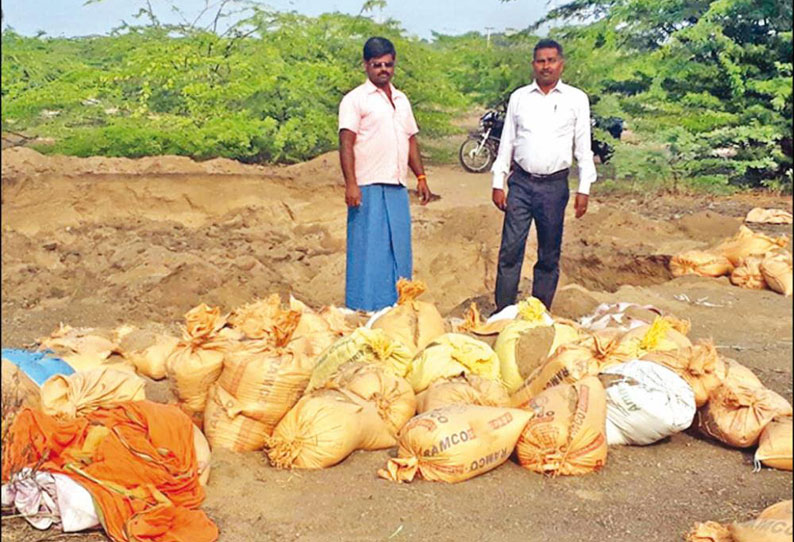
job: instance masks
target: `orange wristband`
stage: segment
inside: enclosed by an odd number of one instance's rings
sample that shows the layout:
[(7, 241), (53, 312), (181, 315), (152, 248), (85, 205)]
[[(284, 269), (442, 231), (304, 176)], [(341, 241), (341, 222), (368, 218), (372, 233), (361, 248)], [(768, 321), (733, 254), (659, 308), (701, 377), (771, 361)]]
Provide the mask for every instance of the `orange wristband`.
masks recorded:
[(421, 174), (416, 177), (417, 181), (427, 180), (427, 176), (425, 174)]

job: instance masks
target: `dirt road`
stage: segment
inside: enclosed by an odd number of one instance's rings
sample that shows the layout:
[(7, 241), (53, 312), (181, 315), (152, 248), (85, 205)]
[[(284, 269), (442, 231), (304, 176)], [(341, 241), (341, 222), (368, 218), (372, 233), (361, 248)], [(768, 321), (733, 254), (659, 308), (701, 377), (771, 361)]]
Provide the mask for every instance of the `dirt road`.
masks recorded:
[[(291, 293), (313, 306), (343, 303), (345, 214), (335, 154), (286, 168), (261, 168), (220, 160), (198, 164), (182, 158), (110, 159), (46, 158), (25, 148), (3, 150), (2, 209), (2, 346), (19, 347), (51, 332), (59, 324), (111, 327), (123, 322), (174, 333), (184, 311), (203, 301), (229, 310), (272, 292)], [(752, 473), (752, 453), (727, 448), (685, 432), (650, 447), (612, 447), (604, 471), (589, 476), (549, 479), (528, 472), (511, 462), (486, 475), (455, 485), (421, 482), (396, 486), (375, 477), (391, 452), (358, 452), (339, 466), (319, 472), (284, 472), (269, 467), (263, 454), (215, 452), (205, 509), (221, 528), (221, 541), (308, 540), (373, 540), (676, 541), (696, 520), (746, 520), (768, 505), (791, 495), (792, 474), (768, 469)], [(600, 302), (630, 301), (654, 304), (692, 322), (692, 338), (713, 338), (720, 352), (751, 367), (768, 387), (792, 399), (792, 301), (770, 291), (741, 290), (724, 279), (672, 278), (665, 264), (676, 251), (707, 246), (735, 233), (746, 212), (754, 206), (791, 208), (791, 199), (755, 196), (725, 197), (599, 197), (597, 184), (588, 214), (579, 221), (568, 215), (564, 240), (561, 287), (551, 312), (568, 318), (584, 315)], [(472, 299), (490, 311), (502, 215), (490, 204), (489, 176), (468, 174), (457, 166), (429, 167), (429, 186), (442, 197), (425, 207), (414, 205), (415, 276), (429, 284), (428, 296), (445, 315), (460, 314)], [(12, 521), (2, 540), (36, 540), (42, 535)], [(521, 290), (529, 292), (535, 240), (529, 241)], [(791, 226), (766, 226), (765, 232), (791, 234)], [(150, 385), (153, 395), (166, 398), (163, 383)]]

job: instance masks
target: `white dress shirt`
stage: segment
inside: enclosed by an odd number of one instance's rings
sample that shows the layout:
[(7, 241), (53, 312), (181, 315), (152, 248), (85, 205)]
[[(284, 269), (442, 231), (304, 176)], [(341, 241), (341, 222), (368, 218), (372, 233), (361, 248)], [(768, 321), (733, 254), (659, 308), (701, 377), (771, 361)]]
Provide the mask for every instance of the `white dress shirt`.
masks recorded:
[(584, 92), (561, 81), (547, 94), (543, 93), (535, 81), (531, 84), (517, 89), (510, 96), (497, 157), (492, 167), (494, 189), (504, 189), (505, 179), (509, 172), (512, 160), (529, 173), (540, 175), (550, 174), (571, 167), (573, 154), (577, 158), (579, 173), (579, 193), (589, 194), (590, 186), (597, 179), (591, 146), (591, 134), (589, 100)]

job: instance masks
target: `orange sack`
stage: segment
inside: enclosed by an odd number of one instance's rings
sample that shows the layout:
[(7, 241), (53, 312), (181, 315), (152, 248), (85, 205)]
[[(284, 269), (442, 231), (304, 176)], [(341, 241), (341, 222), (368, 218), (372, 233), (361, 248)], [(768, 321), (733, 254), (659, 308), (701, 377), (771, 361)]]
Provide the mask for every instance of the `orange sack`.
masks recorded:
[(199, 482), (198, 463), (193, 442), (193, 423), (178, 407), (145, 401), (124, 402), (111, 409), (100, 409), (73, 420), (60, 421), (39, 411), (28, 409), (21, 411), (11, 427), (3, 450), (2, 479), (4, 483), (16, 472), (26, 467), (33, 467), (45, 457), (40, 469), (68, 475), (88, 490), (94, 498), (105, 533), (115, 542), (214, 542), (218, 536), (218, 527), (198, 508), (204, 498), (204, 491)]

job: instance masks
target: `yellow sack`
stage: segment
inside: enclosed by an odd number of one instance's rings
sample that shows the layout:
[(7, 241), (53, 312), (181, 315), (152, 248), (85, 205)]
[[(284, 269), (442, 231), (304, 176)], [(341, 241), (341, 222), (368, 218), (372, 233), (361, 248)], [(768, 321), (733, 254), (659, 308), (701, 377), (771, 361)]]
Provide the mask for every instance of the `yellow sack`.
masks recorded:
[(721, 384), (727, 374), (727, 369), (726, 365), (719, 356), (713, 343), (709, 341), (704, 341), (691, 347), (674, 350), (649, 352), (640, 359), (647, 361), (651, 361), (662, 365), (674, 371), (686, 381), (694, 391), (696, 407), (701, 407), (707, 403), (711, 391)]
[(349, 362), (362, 361), (383, 366), (397, 376), (404, 377), (407, 373), (412, 357), (410, 350), (399, 341), (392, 338), (382, 329), (369, 329), (364, 327), (356, 329), (351, 335), (339, 339), (322, 354), (317, 361), (306, 391), (311, 391), (322, 386), (340, 366)]
[(712, 391), (708, 403), (698, 411), (698, 428), (702, 433), (733, 447), (746, 448), (756, 444), (764, 427), (776, 416), (785, 416), (793, 414), (791, 404), (780, 395), (764, 387), (752, 387), (728, 379)]
[(713, 250), (729, 259), (734, 266), (738, 266), (744, 258), (755, 255), (762, 255), (774, 249), (782, 247), (785, 248), (788, 244), (788, 237), (784, 235), (777, 238), (773, 238), (761, 233), (755, 233), (749, 228), (742, 225), (735, 236), (723, 242)]
[(340, 389), (356, 395), (362, 399), (374, 404), (380, 417), (384, 421), (391, 432), (395, 436), (403, 426), (416, 413), (416, 400), (413, 390), (408, 382), (403, 378), (395, 375), (383, 366), (370, 364), (365, 362), (348, 362), (338, 369), (325, 385), (326, 389)]
[(416, 356), (412, 361), (406, 378), (416, 393), (421, 392), (436, 380), (450, 378), (463, 374), (472, 373), (496, 381), (500, 380), (500, 369), (498, 355), (485, 343), (472, 337), (461, 334), (449, 333), (438, 337)]
[(531, 400), (525, 408), (534, 413), (534, 417), (528, 423), (521, 434), (516, 447), (518, 459), (522, 467), (538, 473), (554, 475), (578, 475), (600, 470), (607, 460), (607, 445), (605, 433), (606, 417), (606, 395), (603, 387), (597, 377), (587, 377), (574, 384), (564, 384), (550, 388)]
[(172, 390), (182, 404), (182, 408), (189, 414), (203, 412), (206, 405), (209, 388), (219, 377), (222, 371), (225, 352), (230, 348), (227, 340), (216, 340), (197, 344), (181, 341), (173, 352), (169, 356), (166, 363), (166, 371)]
[(730, 276), (731, 283), (742, 288), (760, 290), (766, 289), (767, 285), (764, 277), (760, 270), (760, 266), (763, 260), (762, 257), (750, 256), (741, 260), (740, 264), (733, 270)]
[(302, 397), (280, 422), (266, 442), (267, 454), (272, 465), (278, 468), (293, 468), (316, 469), (330, 467), (340, 462), (356, 449), (373, 450), (391, 447), (397, 442), (379, 415), (374, 404), (362, 400), (355, 395), (343, 390), (318, 389)]
[(106, 408), (122, 402), (145, 400), (144, 380), (133, 374), (108, 368), (100, 368), (77, 372), (68, 376), (60, 375), (52, 375), (41, 387), (41, 410), (46, 414), (57, 417), (71, 419), (88, 413), (100, 408)]
[(551, 325), (541, 325), (520, 319), (509, 323), (499, 335), (494, 348), (500, 360), (500, 368), (502, 380), (509, 391), (513, 392), (521, 386), (525, 379), (551, 355), (555, 353), (560, 346), (576, 342), (581, 338), (577, 329), (569, 325), (555, 322)]
[(258, 450), (264, 446), (269, 429), (265, 424), (242, 414), (242, 406), (235, 398), (216, 383), (210, 387), (207, 403), (203, 416), (204, 432), (212, 448), (218, 448), (241, 452)]
[(454, 404), (465, 404), (485, 406), (506, 407), (509, 403), (509, 395), (503, 385), (498, 382), (470, 374), (448, 379), (435, 381), (425, 390), (416, 396), (417, 414)]
[(681, 321), (668, 316), (656, 317), (652, 324), (638, 327), (626, 332), (620, 340), (624, 349), (629, 350), (636, 350), (637, 358), (651, 351), (664, 351), (690, 347), (693, 345), (686, 336), (689, 328), (689, 322)]
[(408, 348), (412, 355), (423, 349), (433, 340), (445, 333), (445, 326), (444, 321), (435, 305), (415, 299), (425, 291), (426, 287), (421, 281), (412, 282), (402, 278), (397, 283), (398, 299), (397, 304), (375, 320), (370, 327), (374, 329), (383, 329), (388, 335), (404, 344)]
[(794, 453), (792, 449), (792, 441), (794, 437), (792, 429), (792, 416), (787, 416), (777, 417), (767, 424), (761, 433), (759, 441), (759, 445), (754, 458), (756, 469), (759, 470), (762, 463), (767, 466), (778, 469), (792, 471), (792, 461)]
[(124, 334), (119, 343), (119, 350), (122, 356), (134, 365), (137, 372), (155, 380), (165, 378), (167, 374), (166, 363), (169, 356), (176, 348), (179, 342), (178, 338), (143, 330), (133, 330)]
[(203, 303), (188, 311), (185, 315), (185, 321), (184, 330), (186, 335), (185, 340), (189, 339), (195, 342), (208, 340), (216, 336), (227, 323), (228, 317), (221, 314), (220, 307), (210, 307)]
[(786, 296), (791, 296), (794, 292), (792, 264), (792, 254), (787, 251), (775, 251), (767, 254), (762, 261), (760, 265), (760, 270), (767, 285), (773, 290)]
[[(97, 368), (106, 364), (109, 358), (119, 350), (113, 331), (93, 328), (75, 328), (60, 323), (60, 327), (49, 336), (37, 340), (40, 350), (52, 350), (56, 356), (68, 363), (75, 371), (79, 371)], [(114, 369), (136, 372), (134, 367), (130, 362), (126, 368), (122, 364), (114, 363)]]
[(430, 481), (460, 482), (489, 471), (504, 463), (512, 453), (521, 430), (533, 415), (529, 412), (515, 409), (468, 405), (450, 405), (415, 416), (405, 426), (399, 436), (398, 456), (389, 460), (385, 468), (378, 471), (379, 477), (398, 482), (410, 482), (418, 475)]
[(719, 277), (725, 275), (730, 274), (734, 267), (732, 263), (725, 256), (711, 251), (695, 250), (690, 250), (674, 256), (670, 260), (669, 267), (674, 277), (678, 277), (690, 274), (707, 277)]

